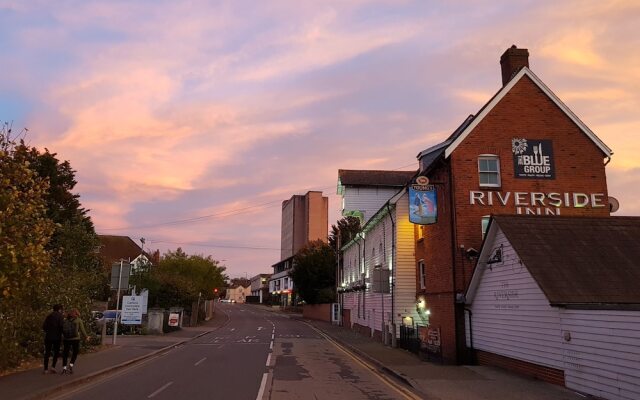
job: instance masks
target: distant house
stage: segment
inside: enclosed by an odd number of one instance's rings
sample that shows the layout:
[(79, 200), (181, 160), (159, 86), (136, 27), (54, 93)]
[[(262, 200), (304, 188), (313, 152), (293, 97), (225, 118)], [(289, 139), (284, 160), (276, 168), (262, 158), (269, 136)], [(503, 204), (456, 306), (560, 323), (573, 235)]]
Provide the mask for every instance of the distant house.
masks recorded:
[(246, 297), (251, 295), (251, 289), (250, 285), (245, 287), (246, 286), (237, 285), (239, 286), (233, 286), (228, 288), (226, 292), (226, 299), (229, 300), (234, 301), (237, 303), (245, 303)]
[(466, 342), (480, 364), (497, 366), (562, 385), (583, 393), (607, 399), (640, 399), (640, 266), (640, 217), (571, 217), (515, 216), (499, 215), (491, 220), (466, 296)]
[(259, 304), (263, 304), (268, 297), (269, 291), (269, 284), (268, 284), (271, 274), (260, 274), (251, 278), (251, 295), (259, 298)]
[(151, 256), (143, 251), (141, 247), (136, 244), (129, 236), (107, 235), (98, 235), (100, 245), (98, 251), (103, 261), (103, 265), (108, 268), (114, 263), (123, 260), (131, 263), (134, 270), (147, 263), (158, 263), (159, 254), (155, 254)]

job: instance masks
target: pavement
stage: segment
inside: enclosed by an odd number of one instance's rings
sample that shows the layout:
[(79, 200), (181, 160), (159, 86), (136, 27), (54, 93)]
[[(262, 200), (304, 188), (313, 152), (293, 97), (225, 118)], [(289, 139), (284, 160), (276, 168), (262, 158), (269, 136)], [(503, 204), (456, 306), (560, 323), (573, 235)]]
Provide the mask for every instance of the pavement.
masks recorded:
[(172, 349), (222, 326), (227, 322), (228, 318), (223, 313), (216, 313), (212, 319), (196, 327), (184, 327), (180, 330), (159, 336), (144, 335), (118, 336), (115, 345), (111, 345), (111, 336), (106, 341), (105, 348), (99, 351), (79, 355), (74, 367), (74, 373), (70, 375), (61, 375), (62, 366), (61, 356), (58, 360), (57, 369), (58, 373), (43, 375), (41, 367), (0, 377), (0, 398), (4, 400), (34, 400), (50, 398), (63, 391), (114, 372), (131, 365), (164, 353)]
[(429, 400), (540, 400), (584, 400), (585, 396), (576, 393), (563, 387), (515, 374), (505, 370), (486, 366), (464, 366), (446, 365), (420, 360), (418, 356), (402, 349), (386, 346), (381, 342), (359, 334), (349, 329), (326, 322), (306, 319), (300, 314), (286, 314), (291, 318), (299, 319), (309, 324), (341, 346), (355, 354), (383, 373), (410, 387), (419, 397)]
[[(302, 320), (344, 348), (355, 354), (381, 372), (406, 385), (420, 397), (429, 400), (465, 400), (469, 399), (488, 400), (538, 400), (576, 400), (585, 398), (563, 387), (524, 377), (500, 369), (483, 366), (447, 366), (420, 360), (417, 356), (404, 350), (388, 347), (375, 340), (358, 334), (351, 330), (325, 322), (305, 319), (300, 314), (282, 313), (290, 318)], [(40, 368), (0, 377), (0, 391), (2, 399), (31, 400), (49, 398), (62, 391), (116, 371), (168, 351), (172, 348), (203, 335), (224, 325), (228, 320), (225, 314), (217, 313), (213, 319), (197, 327), (189, 327), (161, 336), (119, 336), (116, 345), (95, 353), (81, 354), (77, 360), (73, 375), (43, 375)], [(275, 308), (256, 306), (274, 312), (283, 312)], [(57, 371), (61, 369), (60, 359)]]

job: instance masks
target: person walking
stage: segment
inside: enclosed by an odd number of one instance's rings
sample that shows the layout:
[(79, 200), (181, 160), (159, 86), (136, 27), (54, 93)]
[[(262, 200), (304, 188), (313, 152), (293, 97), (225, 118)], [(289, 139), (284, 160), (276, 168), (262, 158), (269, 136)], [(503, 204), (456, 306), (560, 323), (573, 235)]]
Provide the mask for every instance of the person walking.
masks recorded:
[[(55, 374), (57, 361), (60, 353), (60, 346), (62, 339), (64, 317), (63, 316), (63, 308), (61, 304), (57, 304), (53, 306), (53, 310), (44, 320), (42, 328), (45, 334), (44, 342), (45, 346), (44, 357), (44, 374)], [(49, 359), (52, 355), (52, 369), (49, 371)]]
[[(79, 311), (76, 309), (72, 309), (68, 314), (63, 324), (63, 335), (64, 339), (63, 348), (63, 367), (62, 374), (72, 374), (74, 365), (78, 355), (81, 336), (80, 338), (81, 333), (88, 342), (90, 338), (85, 329), (84, 323), (79, 317)], [(67, 363), (70, 349), (71, 351), (71, 358), (67, 368)]]

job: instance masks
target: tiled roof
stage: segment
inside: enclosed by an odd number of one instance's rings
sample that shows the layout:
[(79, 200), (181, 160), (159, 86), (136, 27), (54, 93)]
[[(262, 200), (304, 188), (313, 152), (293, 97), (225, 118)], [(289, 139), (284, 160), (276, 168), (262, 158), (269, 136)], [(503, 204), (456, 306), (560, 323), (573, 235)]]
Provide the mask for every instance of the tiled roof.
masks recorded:
[(405, 185), (416, 175), (416, 171), (396, 171), (374, 170), (349, 170), (339, 169), (338, 171), (339, 181), (342, 186), (394, 186), (401, 187)]
[(640, 291), (638, 287), (640, 280), (640, 217), (562, 217), (512, 216), (500, 215), (494, 217), (494, 221), (502, 230), (522, 261), (545, 294), (551, 304), (563, 305), (574, 304), (640, 304)]
[(126, 236), (106, 235), (98, 235), (100, 246), (99, 252), (106, 263), (110, 264), (121, 259), (128, 259), (132, 260), (139, 256), (142, 252), (142, 249), (130, 238)]

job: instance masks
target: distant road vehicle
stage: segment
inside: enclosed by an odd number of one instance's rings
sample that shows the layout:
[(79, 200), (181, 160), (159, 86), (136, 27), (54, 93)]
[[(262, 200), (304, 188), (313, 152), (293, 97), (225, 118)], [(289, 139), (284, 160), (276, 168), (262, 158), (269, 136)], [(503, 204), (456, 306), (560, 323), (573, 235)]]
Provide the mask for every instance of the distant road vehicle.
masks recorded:
[(113, 325), (117, 314), (120, 319), (120, 311), (116, 310), (106, 310), (101, 312), (100, 311), (92, 312), (94, 320), (96, 326), (96, 330), (98, 333), (102, 332), (102, 328), (104, 324), (107, 324), (107, 334), (113, 333)]

